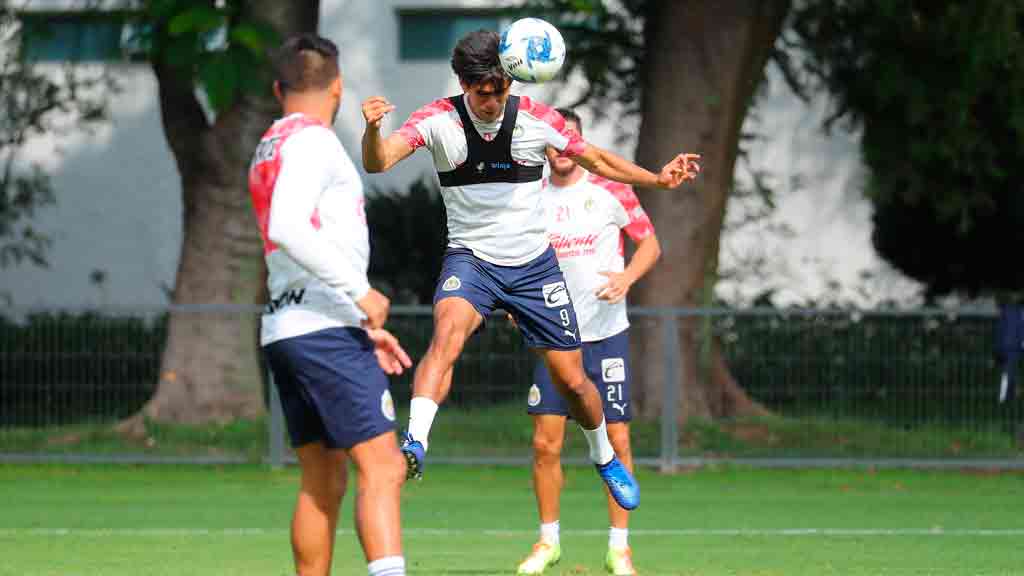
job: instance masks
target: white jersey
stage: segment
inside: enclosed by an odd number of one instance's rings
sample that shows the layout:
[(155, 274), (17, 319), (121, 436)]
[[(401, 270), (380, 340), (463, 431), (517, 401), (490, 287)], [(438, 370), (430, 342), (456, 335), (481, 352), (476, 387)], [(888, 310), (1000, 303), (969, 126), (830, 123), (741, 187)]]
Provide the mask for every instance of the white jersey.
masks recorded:
[(554, 248), (571, 295), (583, 342), (591, 342), (605, 339), (621, 332), (629, 326), (625, 300), (612, 304), (598, 299), (596, 293), (609, 279), (599, 273), (603, 271), (621, 272), (624, 268), (623, 231), (636, 242), (654, 234), (654, 228), (630, 186), (609, 180), (587, 172), (581, 179), (566, 187), (559, 187), (545, 180), (544, 201), (551, 244)]
[[(515, 266), (524, 264), (541, 255), (548, 246), (541, 195), (542, 181), (521, 183), (491, 183), (441, 188), (447, 214), (449, 246), (467, 248), (477, 257), (496, 265)], [(426, 147), (432, 154), (435, 167), (438, 172), (452, 171), (466, 161), (468, 153), (467, 141), (458, 112), (448, 99), (439, 99), (415, 111), (398, 132), (412, 148)], [(569, 157), (583, 152), (584, 144), (577, 133), (566, 128), (564, 118), (553, 109), (522, 95), (510, 146), (513, 161), (525, 166), (542, 166), (547, 161), (543, 151), (549, 144)], [(474, 115), (467, 102), (466, 107), (476, 129), (485, 140), (492, 140), (501, 127), (503, 115), (493, 122), (483, 122)]]
[(369, 233), (365, 217), (363, 187), (359, 174), (334, 132), (317, 120), (301, 114), (293, 114), (275, 122), (262, 138), (250, 166), (249, 186), (264, 245), (270, 301), (262, 318), (261, 345), (331, 327), (359, 326), (366, 315), (354, 304), (368, 292)]

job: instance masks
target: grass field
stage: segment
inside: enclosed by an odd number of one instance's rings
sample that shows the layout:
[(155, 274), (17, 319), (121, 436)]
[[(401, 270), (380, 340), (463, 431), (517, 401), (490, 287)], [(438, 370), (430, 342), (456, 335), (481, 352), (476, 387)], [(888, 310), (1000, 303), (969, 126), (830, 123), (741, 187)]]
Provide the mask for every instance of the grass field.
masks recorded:
[[(633, 518), (631, 540), (640, 574), (721, 576), (878, 575), (1024, 575), (1024, 474), (1005, 473), (844, 470), (758, 470), (719, 466), (667, 477), (642, 469), (643, 503)], [(0, 576), (289, 575), (291, 566), (287, 528), (297, 480), (297, 469), (274, 470), (257, 466), (126, 466), (0, 465)], [(404, 490), (404, 538), (410, 574), (510, 574), (535, 539), (536, 521), (527, 468), (433, 466), (423, 481), (408, 484)], [(601, 574), (607, 523), (596, 476), (590, 468), (569, 468), (563, 502), (563, 560), (551, 574)], [(335, 575), (365, 574), (365, 565), (351, 529), (351, 501), (348, 497), (335, 562)]]

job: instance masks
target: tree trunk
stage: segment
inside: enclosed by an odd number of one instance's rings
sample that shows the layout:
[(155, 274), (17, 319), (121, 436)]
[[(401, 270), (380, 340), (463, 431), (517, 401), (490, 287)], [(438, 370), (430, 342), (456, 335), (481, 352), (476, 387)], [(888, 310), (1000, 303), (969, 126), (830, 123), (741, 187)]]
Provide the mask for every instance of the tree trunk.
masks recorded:
[[(212, 311), (173, 311), (169, 319), (168, 339), (161, 360), (160, 379), (154, 396), (134, 419), (134, 427), (141, 423), (139, 416), (158, 421), (186, 423), (220, 422), (255, 416), (265, 411), (257, 334), (259, 315), (248, 311), (232, 311), (232, 306), (258, 304), (265, 301), (265, 280), (261, 242), (250, 204), (247, 180), (249, 161), (260, 136), (280, 113), (268, 87), (262, 94), (245, 94), (210, 124), (194, 93), (194, 81), (166, 63), (157, 60), (152, 64), (158, 80), (162, 118), (166, 137), (181, 174), (184, 211), (184, 237), (173, 296), (175, 305), (226, 305)], [(241, 18), (267, 22), (283, 38), (299, 32), (316, 32), (320, 2), (280, 2), (276, 0), (257, 0), (245, 3)]]
[[(640, 136), (636, 156), (640, 165), (657, 170), (679, 152), (700, 153), (702, 170), (696, 181), (674, 191), (640, 190), (640, 199), (654, 222), (664, 253), (662, 260), (633, 291), (636, 306), (691, 307), (710, 304), (717, 271), (719, 243), (744, 117), (789, 7), (789, 0), (663, 0), (652, 3), (645, 19), (646, 54)], [(726, 416), (764, 414), (766, 410), (747, 395), (731, 375), (718, 345), (710, 335), (710, 323), (694, 316), (678, 320), (680, 381), (670, 384), (680, 388), (678, 413), (683, 424), (690, 417), (710, 418)], [(635, 407), (642, 418), (656, 418), (660, 415), (664, 377), (661, 320), (644, 319), (635, 323), (633, 340)]]

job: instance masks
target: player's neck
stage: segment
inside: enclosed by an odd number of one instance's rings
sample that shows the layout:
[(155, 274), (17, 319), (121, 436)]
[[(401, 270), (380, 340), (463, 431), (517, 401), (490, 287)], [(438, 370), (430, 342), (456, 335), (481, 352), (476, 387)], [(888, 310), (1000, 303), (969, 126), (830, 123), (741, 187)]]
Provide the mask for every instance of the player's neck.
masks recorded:
[(283, 101), (283, 116), (289, 116), (293, 114), (301, 114), (318, 120), (326, 126), (330, 127), (332, 124), (333, 109), (331, 103), (321, 98), (311, 97), (313, 95), (299, 94), (290, 95)]
[(561, 175), (553, 171), (550, 174), (550, 180), (553, 185), (564, 188), (574, 185), (578, 182), (585, 176), (586, 172), (582, 167), (576, 166), (573, 170), (566, 175)]

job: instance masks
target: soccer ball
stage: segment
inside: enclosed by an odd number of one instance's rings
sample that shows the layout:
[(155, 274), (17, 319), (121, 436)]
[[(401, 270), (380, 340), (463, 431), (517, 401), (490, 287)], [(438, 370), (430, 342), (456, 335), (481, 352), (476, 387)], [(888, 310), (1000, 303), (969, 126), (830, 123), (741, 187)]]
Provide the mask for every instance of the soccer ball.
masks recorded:
[(536, 18), (524, 18), (514, 22), (503, 31), (499, 48), (499, 57), (502, 67), (513, 79), (527, 83), (542, 83), (552, 79), (559, 71), (565, 60), (566, 50), (564, 41), (559, 31), (552, 25), (544, 20)]

